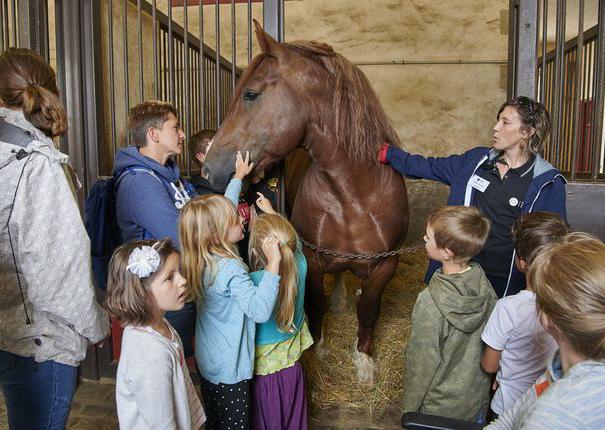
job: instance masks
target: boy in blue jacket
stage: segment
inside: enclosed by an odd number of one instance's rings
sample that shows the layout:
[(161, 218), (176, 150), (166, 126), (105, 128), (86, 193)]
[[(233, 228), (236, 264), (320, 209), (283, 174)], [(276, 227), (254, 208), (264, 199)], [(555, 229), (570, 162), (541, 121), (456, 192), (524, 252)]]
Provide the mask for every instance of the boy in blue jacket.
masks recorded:
[[(566, 219), (565, 192), (565, 179), (562, 174), (539, 155), (539, 151), (549, 141), (550, 127), (550, 116), (542, 104), (523, 96), (504, 103), (499, 110), (496, 124), (493, 129), (492, 148), (476, 147), (463, 154), (437, 158), (414, 155), (390, 145), (384, 145), (379, 154), (379, 161), (389, 165), (408, 178), (435, 180), (450, 186), (448, 205), (476, 206), (490, 219), (492, 226), (484, 248), (473, 260), (481, 264), (498, 297), (515, 294), (524, 288), (525, 279), (515, 266), (511, 227), (515, 220), (523, 213), (538, 211), (554, 212)], [(432, 259), (424, 280), (428, 282), (440, 264)]]

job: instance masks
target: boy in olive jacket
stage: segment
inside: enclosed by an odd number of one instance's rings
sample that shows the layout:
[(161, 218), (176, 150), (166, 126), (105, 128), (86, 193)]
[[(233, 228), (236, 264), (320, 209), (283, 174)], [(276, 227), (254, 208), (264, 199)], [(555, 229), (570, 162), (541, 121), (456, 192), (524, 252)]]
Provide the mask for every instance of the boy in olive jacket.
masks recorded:
[(480, 251), (487, 237), (490, 227), (490, 221), (475, 207), (449, 206), (439, 209), (428, 217), (425, 238), (428, 257), (442, 263), (442, 267), (435, 272), (427, 288), (419, 294), (412, 315), (412, 331), (406, 351), (406, 375), (404, 389), (403, 412), (418, 412), (468, 420), (482, 420), (489, 405), (490, 376), (479, 367), (482, 351), (481, 333), (496, 302), (497, 298), (482, 268), (469, 260)]

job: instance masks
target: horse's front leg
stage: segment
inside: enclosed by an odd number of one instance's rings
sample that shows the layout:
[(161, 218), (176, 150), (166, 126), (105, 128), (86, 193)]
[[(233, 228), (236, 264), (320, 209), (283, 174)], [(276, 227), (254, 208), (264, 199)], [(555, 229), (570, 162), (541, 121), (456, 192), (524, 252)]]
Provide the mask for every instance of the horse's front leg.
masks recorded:
[(393, 276), (397, 267), (398, 259), (396, 255), (385, 260), (374, 269), (368, 278), (362, 280), (362, 293), (357, 306), (358, 328), (358, 335), (353, 360), (357, 370), (358, 381), (369, 385), (373, 385), (374, 379), (374, 361), (372, 356), (374, 348), (373, 337), (374, 328), (379, 316), (382, 296), (386, 286)]
[(318, 355), (323, 355), (321, 346), (323, 342), (323, 322), (324, 316), (327, 310), (327, 298), (325, 294), (323, 282), (324, 278), (323, 270), (320, 265), (317, 258), (308, 258), (307, 263), (306, 287), (305, 292), (305, 308), (309, 324), (309, 329), (315, 341), (315, 349)]

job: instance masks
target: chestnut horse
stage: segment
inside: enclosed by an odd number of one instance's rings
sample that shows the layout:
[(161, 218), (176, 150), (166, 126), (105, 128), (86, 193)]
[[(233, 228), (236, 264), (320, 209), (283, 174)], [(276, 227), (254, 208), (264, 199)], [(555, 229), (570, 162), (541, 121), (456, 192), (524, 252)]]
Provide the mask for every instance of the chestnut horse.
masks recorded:
[[(218, 189), (224, 188), (232, 175), (236, 151), (248, 151), (255, 164), (252, 176), (262, 177), (265, 171), (300, 146), (308, 152), (311, 162), (296, 194), (291, 220), (301, 238), (324, 249), (349, 254), (374, 254), (398, 249), (407, 234), (408, 206), (404, 179), (392, 169), (380, 166), (376, 156), (383, 143), (398, 145), (399, 141), (367, 79), (360, 70), (326, 44), (313, 42), (277, 43), (255, 21), (257, 37), (263, 52), (255, 57), (240, 79), (227, 117), (214, 138), (204, 164), (209, 180)], [(308, 265), (305, 304), (311, 332), (317, 343), (321, 340), (323, 318), (328, 306), (323, 284), (324, 274), (350, 271), (362, 280), (361, 295), (357, 304), (358, 334), (354, 359), (360, 381), (373, 383), (373, 331), (378, 318), (384, 289), (393, 276), (398, 262), (398, 257), (353, 259), (333, 256), (304, 247)]]

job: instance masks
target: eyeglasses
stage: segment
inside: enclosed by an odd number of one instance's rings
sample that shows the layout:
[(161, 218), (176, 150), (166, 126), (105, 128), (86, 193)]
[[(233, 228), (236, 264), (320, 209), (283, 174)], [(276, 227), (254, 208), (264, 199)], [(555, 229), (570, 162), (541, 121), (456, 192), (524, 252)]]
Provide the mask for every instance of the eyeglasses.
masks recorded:
[(532, 117), (532, 119), (535, 112), (534, 106), (534, 102), (532, 100), (525, 96), (520, 96), (515, 99), (518, 105), (522, 107), (527, 110)]

